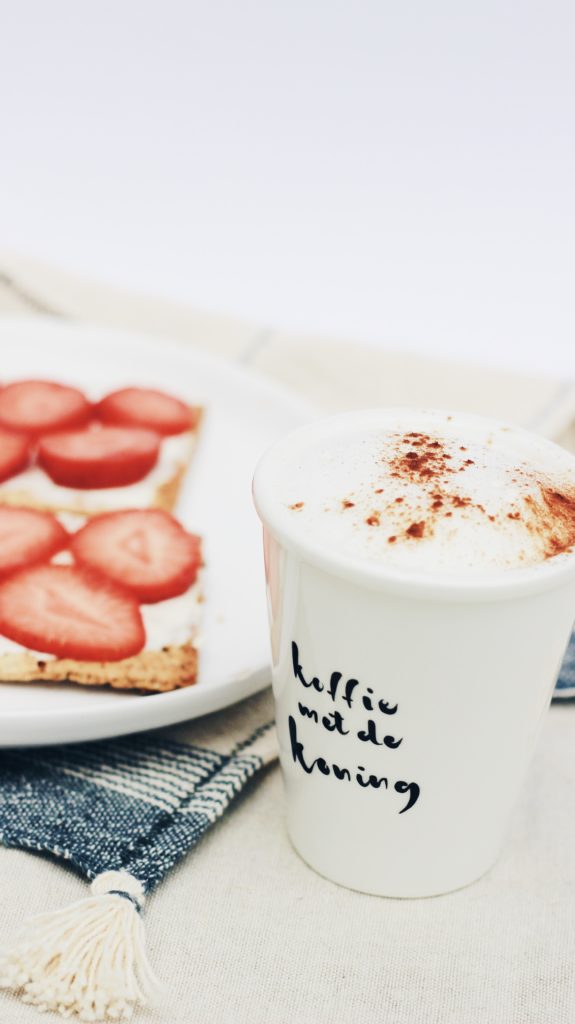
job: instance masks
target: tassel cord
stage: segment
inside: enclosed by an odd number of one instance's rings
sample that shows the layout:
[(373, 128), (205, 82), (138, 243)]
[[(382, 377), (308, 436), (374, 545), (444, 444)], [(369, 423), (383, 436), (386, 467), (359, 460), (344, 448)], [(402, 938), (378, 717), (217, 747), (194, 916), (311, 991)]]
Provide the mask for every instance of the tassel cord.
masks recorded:
[(79, 1015), (83, 1020), (127, 1019), (136, 1003), (148, 1001), (157, 984), (146, 953), (144, 924), (138, 912), (145, 897), (143, 886), (137, 879), (125, 872), (108, 871), (98, 876), (92, 882), (92, 895), (54, 913), (44, 913), (28, 922), (0, 963), (0, 986), (20, 990), (23, 1000), (45, 1010), (56, 1010), (64, 1016)]

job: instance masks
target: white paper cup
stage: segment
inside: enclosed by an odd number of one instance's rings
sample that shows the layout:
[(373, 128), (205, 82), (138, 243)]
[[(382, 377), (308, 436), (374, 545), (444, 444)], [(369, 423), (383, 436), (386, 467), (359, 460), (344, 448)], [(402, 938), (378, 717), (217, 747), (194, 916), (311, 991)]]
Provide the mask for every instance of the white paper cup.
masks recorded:
[[(575, 614), (575, 554), (569, 553), (531, 567), (484, 576), (407, 575), (378, 563), (363, 564), (285, 527), (274, 497), (278, 468), (305, 446), (346, 426), (389, 424), (398, 411), (352, 413), (312, 423), (281, 440), (261, 460), (254, 478), (254, 499), (263, 525), (277, 725), (287, 804), (287, 825), (294, 847), (311, 867), (334, 882), (365, 892), (396, 897), (422, 897), (443, 893), (473, 882), (493, 864), (499, 852), (509, 814), (525, 774), (569, 637)], [(528, 438), (539, 464), (557, 459), (558, 447), (537, 438)]]

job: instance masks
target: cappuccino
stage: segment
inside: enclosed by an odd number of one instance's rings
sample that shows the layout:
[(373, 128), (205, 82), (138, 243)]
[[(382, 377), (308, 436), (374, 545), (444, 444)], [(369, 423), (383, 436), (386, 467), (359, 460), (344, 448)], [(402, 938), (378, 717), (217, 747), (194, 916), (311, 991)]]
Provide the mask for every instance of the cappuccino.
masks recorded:
[(276, 452), (274, 491), (278, 518), (286, 531), (347, 556), (400, 569), (440, 573), (484, 573), (532, 566), (570, 551), (575, 544), (575, 475), (572, 455), (511, 427), (488, 424), (472, 417), (437, 413), (405, 414), (400, 410), (369, 426), (346, 428), (345, 419), (336, 432), (299, 447), (293, 444), (281, 459)]

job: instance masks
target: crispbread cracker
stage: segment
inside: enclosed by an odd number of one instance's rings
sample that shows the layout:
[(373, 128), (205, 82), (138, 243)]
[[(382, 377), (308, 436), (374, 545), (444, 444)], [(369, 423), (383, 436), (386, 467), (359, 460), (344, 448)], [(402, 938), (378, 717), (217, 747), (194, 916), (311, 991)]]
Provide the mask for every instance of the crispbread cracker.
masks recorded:
[(180, 646), (167, 646), (159, 650), (144, 650), (131, 658), (112, 662), (91, 662), (37, 655), (27, 652), (3, 653), (0, 657), (0, 682), (72, 682), (92, 686), (108, 685), (118, 689), (130, 689), (148, 692), (164, 692), (192, 685), (197, 681), (198, 658), (196, 649), (191, 641)]

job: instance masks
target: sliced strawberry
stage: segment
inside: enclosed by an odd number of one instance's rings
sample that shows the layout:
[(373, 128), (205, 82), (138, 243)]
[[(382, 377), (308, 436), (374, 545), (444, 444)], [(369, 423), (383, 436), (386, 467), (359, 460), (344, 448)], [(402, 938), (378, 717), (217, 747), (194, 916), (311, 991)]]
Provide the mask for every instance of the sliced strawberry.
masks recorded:
[(65, 547), (68, 541), (68, 533), (53, 514), (39, 510), (9, 506), (0, 506), (0, 574), (5, 574), (38, 562), (47, 561), (58, 551)]
[(0, 428), (0, 483), (25, 469), (29, 461), (29, 442), (28, 438), (21, 434), (12, 433), (6, 430)]
[(145, 646), (145, 632), (138, 604), (132, 597), (103, 578), (78, 567), (59, 565), (45, 565), (25, 569), (0, 582), (0, 633), (12, 640), (35, 651), (73, 659), (95, 661), (117, 661), (137, 654)]
[(148, 427), (163, 435), (174, 435), (193, 429), (199, 419), (199, 410), (188, 406), (183, 402), (159, 390), (132, 387), (116, 391), (104, 397), (96, 408), (96, 413), (104, 422), (115, 424)]
[(13, 382), (0, 390), (0, 424), (14, 430), (35, 436), (45, 432), (59, 430), (83, 425), (91, 415), (91, 406), (82, 392), (77, 389), (49, 381), (33, 380)]
[(201, 561), (201, 539), (187, 532), (172, 516), (160, 510), (134, 510), (103, 514), (93, 519), (74, 535), (71, 546), (74, 556), (78, 562), (103, 574), (113, 581), (129, 589), (142, 603), (153, 603), (176, 596), (186, 591), (195, 580)]
[(103, 488), (129, 485), (145, 477), (155, 464), (158, 458), (160, 437), (152, 431), (133, 428), (104, 427), (56, 433), (41, 438), (38, 451), (38, 461), (56, 484), (82, 489)]

